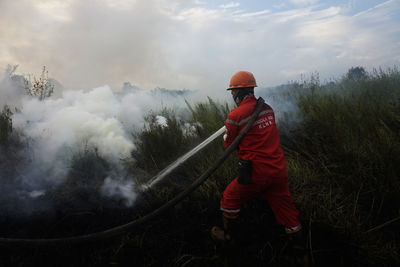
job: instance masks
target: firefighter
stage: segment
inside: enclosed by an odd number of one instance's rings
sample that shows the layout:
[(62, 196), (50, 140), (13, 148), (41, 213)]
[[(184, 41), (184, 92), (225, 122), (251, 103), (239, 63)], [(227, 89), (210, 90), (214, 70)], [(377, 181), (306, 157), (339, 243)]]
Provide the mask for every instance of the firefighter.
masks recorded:
[[(305, 244), (301, 225), (299, 221), (299, 213), (293, 204), (288, 185), (288, 174), (284, 155), (281, 148), (273, 110), (269, 105), (265, 104), (254, 124), (240, 142), (237, 154), (239, 159), (238, 166), (238, 176), (228, 185), (223, 193), (220, 205), (223, 217), (223, 229), (215, 225), (211, 230), (211, 236), (216, 240), (227, 242), (231, 241), (238, 229), (237, 219), (239, 215), (242, 204), (260, 194), (265, 198), (272, 210), (278, 223), (284, 226), (287, 234), (292, 241), (293, 247), (301, 250), (305, 248)], [(257, 85), (252, 73), (245, 71), (240, 71), (232, 76), (228, 89), (232, 95), (237, 107), (230, 112), (225, 122), (226, 132), (223, 137), (225, 149), (229, 146), (244, 127), (254, 111), (257, 101), (254, 95), (254, 89)]]

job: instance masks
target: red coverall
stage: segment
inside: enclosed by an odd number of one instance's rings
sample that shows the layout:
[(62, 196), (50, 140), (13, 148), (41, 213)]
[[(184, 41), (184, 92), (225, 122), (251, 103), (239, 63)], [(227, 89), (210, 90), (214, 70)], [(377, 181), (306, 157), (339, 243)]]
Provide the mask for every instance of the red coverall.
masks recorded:
[[(241, 159), (246, 160), (250, 160), (252, 165), (252, 183), (248, 185), (239, 185), (237, 177), (228, 185), (224, 192), (220, 204), (221, 209), (227, 218), (234, 218), (238, 216), (242, 204), (246, 201), (251, 199), (258, 194), (262, 194), (274, 212), (277, 222), (286, 227), (287, 231), (294, 230), (301, 226), (298, 217), (299, 213), (293, 204), (288, 185), (288, 176), (285, 159), (280, 144), (278, 131), (275, 122), (275, 117), (272, 108), (268, 105), (264, 103), (264, 107), (252, 127), (239, 143), (237, 156)], [(225, 148), (229, 146), (244, 127), (254, 111), (257, 101), (255, 97), (251, 95), (243, 100), (238, 107), (230, 112), (225, 123), (227, 129), (224, 138), (224, 144)]]

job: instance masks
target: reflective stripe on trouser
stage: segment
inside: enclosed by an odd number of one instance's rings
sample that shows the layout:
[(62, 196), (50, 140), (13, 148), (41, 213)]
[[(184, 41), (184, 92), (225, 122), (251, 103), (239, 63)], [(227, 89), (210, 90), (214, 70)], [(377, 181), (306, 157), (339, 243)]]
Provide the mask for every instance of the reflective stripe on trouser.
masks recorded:
[(287, 178), (272, 178), (267, 182), (263, 184), (256, 184), (242, 185), (238, 183), (236, 178), (228, 185), (223, 193), (223, 196), (220, 203), (221, 210), (226, 217), (237, 217), (240, 211), (241, 205), (245, 202), (253, 198), (258, 194), (262, 194), (273, 211), (276, 219), (278, 223), (288, 228), (296, 227), (300, 225), (298, 218), (299, 214), (293, 203), (288, 186)]

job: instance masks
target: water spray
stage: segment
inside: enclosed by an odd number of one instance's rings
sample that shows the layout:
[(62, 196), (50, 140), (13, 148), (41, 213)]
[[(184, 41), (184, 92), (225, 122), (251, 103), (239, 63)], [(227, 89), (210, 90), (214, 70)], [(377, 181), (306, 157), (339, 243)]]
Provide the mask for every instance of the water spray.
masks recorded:
[(141, 191), (145, 191), (151, 188), (160, 182), (166, 177), (175, 169), (184, 163), (194, 155), (201, 151), (204, 148), (210, 143), (216, 139), (219, 136), (225, 132), (226, 128), (227, 127), (223, 126), (217, 131), (201, 143), (191, 150), (179, 158), (161, 171), (148, 182), (140, 187)]

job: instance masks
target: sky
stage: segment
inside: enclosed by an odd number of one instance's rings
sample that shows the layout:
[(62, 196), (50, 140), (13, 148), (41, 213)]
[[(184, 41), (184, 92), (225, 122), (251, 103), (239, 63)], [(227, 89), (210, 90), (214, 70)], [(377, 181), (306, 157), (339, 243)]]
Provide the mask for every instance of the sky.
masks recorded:
[(227, 87), (230, 78), (236, 71), (245, 70), (253, 72), (260, 87), (268, 87), (299, 79), (317, 71), (323, 81), (339, 77), (353, 66), (362, 66), (369, 70), (373, 68), (398, 66), (400, 62), (400, 0), (283, 0), (214, 1), (198, 0), (0, 0), (0, 71), (5, 69), (8, 64), (19, 64), (18, 73), (39, 75), (43, 66), (47, 67), (51, 76), (70, 89), (88, 89), (108, 84), (114, 90), (120, 90), (125, 81), (145, 89), (160, 87), (171, 89), (183, 89), (202, 90), (206, 92), (222, 92)]

